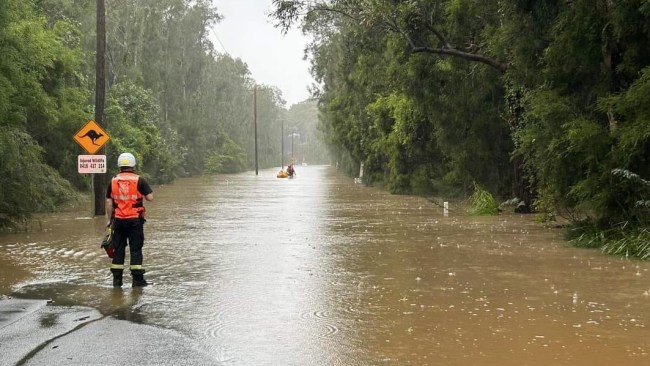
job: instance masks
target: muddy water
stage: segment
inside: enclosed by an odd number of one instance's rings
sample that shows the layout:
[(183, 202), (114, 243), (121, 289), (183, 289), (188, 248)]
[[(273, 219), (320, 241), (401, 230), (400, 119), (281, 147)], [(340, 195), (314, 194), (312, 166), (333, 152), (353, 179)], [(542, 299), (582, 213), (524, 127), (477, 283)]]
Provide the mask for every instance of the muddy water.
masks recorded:
[(145, 264), (148, 279), (156, 284), (140, 291), (126, 287), (120, 292), (110, 288), (109, 261), (98, 247), (105, 218), (92, 218), (84, 211), (41, 217), (38, 232), (0, 236), (0, 291), (25, 297), (52, 298), (58, 304), (84, 304), (121, 318), (176, 329), (189, 336), (226, 365), (650, 365), (650, 263), (601, 255), (597, 252), (566, 247), (558, 230), (546, 228), (522, 216), (469, 217), (453, 203), (446, 217), (439, 206), (421, 198), (392, 196), (378, 190), (357, 185), (328, 167), (299, 167), (297, 180), (275, 179), (275, 170), (261, 171), (257, 177), (251, 173), (182, 180), (173, 185), (155, 188), (156, 200), (148, 205), (149, 220), (146, 225)]

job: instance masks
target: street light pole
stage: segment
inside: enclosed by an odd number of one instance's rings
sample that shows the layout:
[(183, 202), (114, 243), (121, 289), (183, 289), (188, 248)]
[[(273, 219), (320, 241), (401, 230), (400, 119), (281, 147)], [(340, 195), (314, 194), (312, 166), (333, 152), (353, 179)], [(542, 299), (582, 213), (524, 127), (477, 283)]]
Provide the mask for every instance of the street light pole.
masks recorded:
[(258, 175), (258, 146), (257, 125), (257, 105), (256, 86), (253, 91), (254, 93), (254, 128), (255, 138), (254, 136), (255, 142), (255, 174)]

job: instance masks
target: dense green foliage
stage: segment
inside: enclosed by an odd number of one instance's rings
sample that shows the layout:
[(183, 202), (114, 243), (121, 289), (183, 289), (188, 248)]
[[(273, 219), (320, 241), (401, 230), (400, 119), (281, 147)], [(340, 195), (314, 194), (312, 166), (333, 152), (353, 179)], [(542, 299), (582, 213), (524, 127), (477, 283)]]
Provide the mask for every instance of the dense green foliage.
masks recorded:
[(0, 16), (0, 105), (0, 227), (23, 220), (34, 210), (50, 210), (62, 203), (71, 201), (75, 195), (69, 183), (61, 177), (66, 177), (66, 170), (55, 170), (63, 165), (59, 159), (70, 158), (74, 142), (66, 147), (57, 146), (58, 139), (64, 134), (70, 142), (75, 130), (69, 119), (84, 116), (79, 108), (69, 108), (75, 104), (84, 105), (84, 89), (80, 87), (78, 33), (71, 24), (62, 20), (50, 24), (24, 1), (8, 0), (3, 2)]
[(318, 1), (274, 0), (274, 17), (279, 27), (286, 29), (297, 23), (315, 39), (309, 48), (315, 77), (321, 82), (319, 97), (324, 132), (340, 166), (355, 175), (363, 162), (366, 183), (385, 186), (394, 193), (471, 194), (475, 181), (483, 192), (513, 203), (520, 210), (535, 210), (547, 218), (562, 215), (575, 224), (572, 238), (604, 247), (606, 251), (648, 257), (645, 242), (649, 225), (647, 187), (634, 180), (650, 178), (650, 2), (643, 0), (617, 1), (607, 0), (492, 0), (322, 0)]
[[(243, 61), (216, 52), (208, 36), (212, 26), (222, 18), (210, 0), (148, 0), (138, 1), (106, 0), (106, 104), (104, 126), (111, 138), (104, 151), (109, 163), (109, 175), (117, 170), (113, 163), (120, 152), (130, 151), (137, 157), (137, 170), (153, 184), (171, 182), (177, 177), (207, 173), (238, 172), (253, 169), (255, 160), (254, 111), (256, 107), (260, 168), (279, 166), (281, 122), (291, 117), (277, 87), (257, 84)], [(66, 203), (74, 203), (79, 196), (76, 192), (90, 189), (90, 176), (77, 173), (77, 155), (86, 153), (71, 138), (94, 114), (96, 35), (96, 2), (84, 0), (3, 0), (0, 6), (0, 216), (0, 229), (24, 220), (33, 212), (55, 209)], [(296, 120), (309, 120), (311, 125), (296, 126), (305, 137), (315, 133), (316, 107), (303, 110), (311, 115), (296, 116)]]

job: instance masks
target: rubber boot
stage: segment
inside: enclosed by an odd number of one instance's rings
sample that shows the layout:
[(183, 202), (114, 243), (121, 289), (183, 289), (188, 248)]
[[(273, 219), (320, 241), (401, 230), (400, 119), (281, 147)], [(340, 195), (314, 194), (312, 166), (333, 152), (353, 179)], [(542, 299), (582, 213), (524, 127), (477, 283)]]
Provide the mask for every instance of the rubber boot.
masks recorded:
[(123, 270), (119, 269), (111, 269), (111, 271), (113, 274), (113, 287), (122, 287), (123, 283)]
[(135, 270), (133, 271), (132, 272), (132, 278), (133, 276), (132, 283), (132, 287), (143, 287), (148, 286), (148, 282), (144, 279), (144, 275), (145, 271), (143, 270)]

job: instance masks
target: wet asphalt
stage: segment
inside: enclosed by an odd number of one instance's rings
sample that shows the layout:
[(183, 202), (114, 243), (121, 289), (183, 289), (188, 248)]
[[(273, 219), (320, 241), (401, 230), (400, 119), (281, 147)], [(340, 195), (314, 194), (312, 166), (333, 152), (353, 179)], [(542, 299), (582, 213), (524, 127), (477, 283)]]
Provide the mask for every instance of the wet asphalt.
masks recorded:
[(220, 363), (203, 350), (196, 347), (190, 339), (173, 330), (120, 320), (108, 315), (103, 315), (95, 309), (84, 307), (54, 306), (46, 300), (32, 300), (3, 297), (0, 301), (0, 365), (219, 365)]

